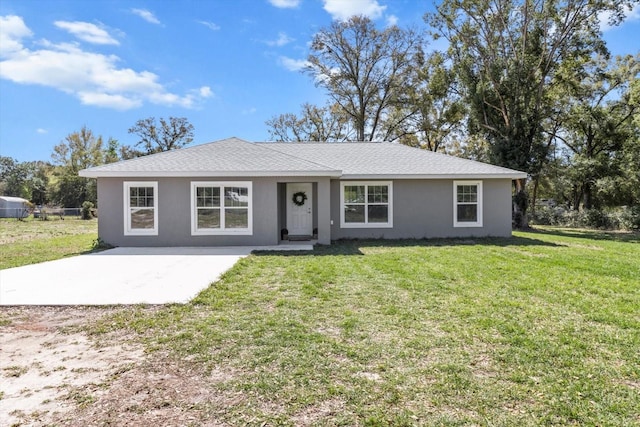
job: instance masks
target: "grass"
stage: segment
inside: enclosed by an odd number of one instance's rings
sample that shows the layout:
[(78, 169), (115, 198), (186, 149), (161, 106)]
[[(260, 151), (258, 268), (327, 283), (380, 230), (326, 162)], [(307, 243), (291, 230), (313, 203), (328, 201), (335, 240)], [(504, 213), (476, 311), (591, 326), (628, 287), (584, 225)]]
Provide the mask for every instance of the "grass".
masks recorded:
[(67, 218), (63, 220), (56, 218), (45, 221), (37, 219), (29, 218), (22, 221), (14, 219), (0, 219), (0, 250), (2, 255), (0, 259), (0, 269), (3, 269), (53, 260), (89, 252), (93, 249), (93, 244), (97, 237), (97, 220), (83, 220), (72, 218)]
[(524, 426), (543, 425), (632, 426), (640, 422), (640, 235), (545, 228), (538, 232), (518, 233), (511, 239), (408, 241), (393, 242), (363, 241), (342, 242), (307, 253), (257, 253), (243, 260), (189, 304), (169, 306), (150, 312), (140, 307), (123, 311), (94, 327), (94, 334), (120, 328), (137, 332), (150, 350), (161, 350), (187, 362), (219, 380), (205, 384), (218, 390), (220, 399), (194, 406), (202, 418), (213, 417), (231, 425), (433, 425), (444, 426), (475, 425)]

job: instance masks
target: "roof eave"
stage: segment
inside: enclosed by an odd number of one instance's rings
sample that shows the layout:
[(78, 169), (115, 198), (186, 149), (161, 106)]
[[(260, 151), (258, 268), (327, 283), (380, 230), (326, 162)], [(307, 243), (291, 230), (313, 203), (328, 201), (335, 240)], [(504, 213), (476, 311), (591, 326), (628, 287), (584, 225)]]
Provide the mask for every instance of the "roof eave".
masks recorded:
[(358, 179), (362, 180), (389, 179), (476, 179), (522, 179), (527, 178), (527, 173), (515, 172), (513, 173), (495, 174), (442, 174), (343, 174), (340, 179)]
[(290, 176), (297, 177), (308, 176), (331, 177), (338, 177), (342, 176), (341, 171), (333, 170), (309, 171), (302, 170), (300, 171), (93, 171), (88, 169), (84, 169), (79, 172), (80, 177), (93, 178), (152, 178), (175, 177), (259, 177)]

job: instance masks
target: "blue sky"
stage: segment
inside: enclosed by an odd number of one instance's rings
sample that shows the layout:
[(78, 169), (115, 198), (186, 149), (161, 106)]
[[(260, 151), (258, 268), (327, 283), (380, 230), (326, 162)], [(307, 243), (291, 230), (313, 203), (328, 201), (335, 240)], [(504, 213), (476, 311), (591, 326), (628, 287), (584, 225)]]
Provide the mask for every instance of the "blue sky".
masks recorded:
[[(251, 140), (268, 140), (266, 120), (285, 112), (299, 112), (302, 102), (323, 104), (326, 96), (299, 70), (308, 54), (308, 44), (317, 30), (356, 13), (370, 16), (381, 28), (394, 23), (424, 28), (422, 16), (434, 7), (432, 1), (412, 0), (233, 0), (159, 1), (1, 0), (0, 5), (0, 154), (22, 160), (50, 160), (52, 148), (69, 134), (85, 126), (105, 139), (112, 137), (124, 144), (134, 144), (138, 139), (126, 131), (138, 120), (149, 117), (186, 117), (195, 127), (194, 145), (233, 136)], [(602, 29), (613, 54), (638, 53), (640, 37), (640, 7), (635, 7), (622, 27)]]

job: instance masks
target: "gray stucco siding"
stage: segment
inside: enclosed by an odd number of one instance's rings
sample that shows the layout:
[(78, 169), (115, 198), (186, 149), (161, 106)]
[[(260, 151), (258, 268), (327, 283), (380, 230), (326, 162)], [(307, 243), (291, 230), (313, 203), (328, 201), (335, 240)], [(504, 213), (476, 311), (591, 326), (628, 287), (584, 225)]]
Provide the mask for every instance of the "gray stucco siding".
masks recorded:
[(331, 236), (333, 240), (349, 238), (384, 238), (388, 239), (495, 236), (511, 236), (511, 179), (490, 179), (482, 180), (483, 194), (483, 227), (453, 227), (453, 180), (439, 179), (437, 180), (393, 180), (393, 228), (343, 228), (340, 224), (340, 180), (331, 180), (331, 219), (333, 223), (331, 227)]
[[(98, 178), (98, 201), (99, 209), (98, 234), (105, 242), (117, 246), (141, 247), (146, 246), (231, 246), (254, 245), (277, 245), (280, 240), (282, 199), (278, 191), (279, 183), (290, 182), (314, 182), (314, 193), (323, 193), (329, 186), (329, 178), (307, 177), (223, 178), (218, 177), (172, 178)], [(252, 181), (252, 235), (191, 235), (191, 185), (192, 181), (214, 181), (218, 182), (233, 181)], [(124, 206), (123, 183), (129, 181), (146, 181), (158, 183), (157, 205), (158, 215), (158, 234), (152, 236), (124, 235)], [(318, 240), (322, 243), (330, 243), (328, 220), (324, 225), (318, 223), (319, 233)], [(317, 200), (318, 208), (314, 209), (316, 218), (328, 217), (328, 202)]]
[[(248, 245), (268, 245), (277, 244), (277, 187), (267, 180), (257, 179), (223, 179), (215, 177), (207, 178), (172, 178), (144, 179), (102, 178), (98, 179), (98, 201), (100, 210), (98, 231), (100, 236), (105, 242), (117, 246), (225, 246)], [(252, 235), (199, 235), (195, 236), (191, 234), (191, 181), (252, 181), (253, 221)], [(156, 181), (158, 185), (157, 205), (158, 213), (158, 234), (154, 236), (128, 236), (124, 234), (124, 209), (123, 186), (124, 181)]]
[[(314, 228), (318, 228), (318, 243), (328, 244), (333, 240), (348, 238), (413, 238), (511, 236), (511, 179), (483, 179), (483, 227), (453, 227), (453, 180), (446, 179), (432, 180), (393, 180), (393, 226), (389, 228), (341, 228), (340, 223), (340, 180), (331, 180), (327, 177), (288, 177), (232, 178), (209, 177), (162, 178), (98, 178), (99, 219), (98, 223), (99, 235), (105, 242), (118, 246), (211, 246), (276, 245), (281, 241), (280, 232), (286, 222), (286, 182), (313, 182), (314, 215), (313, 220)], [(191, 185), (192, 181), (252, 181), (252, 235), (191, 235)], [(151, 236), (127, 236), (124, 232), (124, 204), (123, 185), (124, 181), (149, 181), (158, 183), (157, 207), (158, 213), (158, 234)]]

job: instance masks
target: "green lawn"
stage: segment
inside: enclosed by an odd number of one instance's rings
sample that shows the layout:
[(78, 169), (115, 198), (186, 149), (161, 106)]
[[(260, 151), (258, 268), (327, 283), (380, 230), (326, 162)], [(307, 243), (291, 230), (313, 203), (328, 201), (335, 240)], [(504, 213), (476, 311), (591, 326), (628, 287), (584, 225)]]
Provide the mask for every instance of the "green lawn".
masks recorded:
[(0, 269), (9, 268), (57, 259), (92, 251), (94, 242), (97, 237), (97, 220), (83, 220), (75, 218), (67, 218), (63, 220), (53, 217), (46, 221), (30, 218), (20, 221), (16, 219), (0, 219)]
[(498, 425), (502, 426), (557, 425), (639, 426), (640, 420), (640, 235), (548, 229), (532, 233), (516, 233), (513, 239), (489, 239), (383, 242), (343, 242), (308, 253), (260, 253), (244, 259), (190, 304), (169, 306), (160, 310), (130, 309), (94, 327), (94, 334), (119, 328), (135, 331), (150, 350), (162, 350), (218, 379), (205, 383), (219, 392), (219, 400), (194, 404), (190, 409), (201, 421), (211, 416), (231, 425)]

